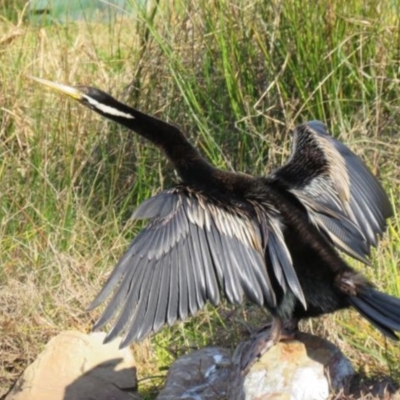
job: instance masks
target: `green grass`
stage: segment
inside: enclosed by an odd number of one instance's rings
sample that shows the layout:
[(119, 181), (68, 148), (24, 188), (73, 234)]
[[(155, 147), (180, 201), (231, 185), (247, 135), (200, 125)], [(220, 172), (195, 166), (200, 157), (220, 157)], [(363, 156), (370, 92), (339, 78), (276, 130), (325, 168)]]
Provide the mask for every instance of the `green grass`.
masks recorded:
[[(0, 306), (5, 312), (0, 313), (0, 394), (6, 390), (21, 371), (38, 353), (50, 337), (60, 330), (73, 328), (88, 330), (98, 313), (85, 314), (84, 310), (140, 226), (129, 221), (129, 217), (138, 202), (175, 182), (174, 173), (164, 157), (154, 148), (133, 134), (103, 120), (89, 111), (37, 86), (24, 77), (29, 74), (71, 84), (88, 84), (99, 87), (142, 110), (178, 124), (210, 160), (219, 167), (262, 175), (285, 161), (289, 153), (289, 133), (295, 125), (308, 119), (322, 119), (334, 133), (360, 155), (380, 178), (392, 197), (394, 209), (398, 210), (400, 190), (400, 128), (398, 71), (400, 58), (399, 1), (382, 2), (342, 1), (212, 1), (196, 6), (195, 2), (174, 0), (173, 4), (151, 2), (146, 10), (139, 9), (134, 19), (122, 19), (111, 25), (75, 23), (64, 26), (32, 27), (17, 19), (17, 10), (0, 2), (6, 16), (0, 23)], [(209, 307), (197, 317), (162, 332), (142, 345), (133, 347), (141, 378), (158, 376), (180, 353), (209, 344), (238, 343), (245, 335), (246, 326), (257, 325), (266, 315), (253, 307), (230, 308), (224, 305), (217, 311)], [(338, 344), (354, 363), (369, 374), (389, 373), (400, 382), (398, 363), (400, 348), (387, 340), (352, 312), (345, 312), (303, 324), (305, 328), (321, 334)], [(364, 269), (369, 277), (387, 292), (400, 296), (399, 262), (400, 216), (396, 213), (385, 236), (372, 257), (374, 268)], [(153, 380), (145, 379), (150, 394)]]

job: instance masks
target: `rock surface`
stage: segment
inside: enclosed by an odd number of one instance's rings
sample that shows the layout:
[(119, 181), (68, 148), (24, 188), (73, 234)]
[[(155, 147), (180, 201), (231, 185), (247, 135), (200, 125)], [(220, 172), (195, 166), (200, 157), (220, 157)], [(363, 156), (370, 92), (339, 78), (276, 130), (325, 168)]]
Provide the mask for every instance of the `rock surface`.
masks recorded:
[(244, 379), (243, 386), (246, 400), (262, 400), (266, 399), (283, 400), (289, 399), (296, 400), (327, 400), (332, 392), (338, 392), (345, 387), (349, 379), (354, 375), (354, 371), (348, 359), (341, 353), (339, 349), (329, 342), (318, 337), (302, 333), (297, 335), (297, 340), (280, 342), (269, 350), (251, 369)]
[[(274, 346), (257, 362), (251, 367), (246, 377), (241, 374), (241, 362), (247, 359), (253, 348), (255, 341), (242, 342), (231, 357), (229, 350), (219, 347), (202, 349), (178, 359), (170, 368), (164, 389), (158, 395), (157, 400), (176, 400), (180, 399), (205, 400), (325, 400), (334, 392), (338, 392), (344, 387), (354, 372), (350, 363), (334, 345), (323, 339), (307, 334), (297, 334), (296, 340), (281, 342)], [(88, 335), (76, 332), (64, 332), (49, 341), (44, 350), (38, 357), (24, 372), (7, 396), (6, 400), (123, 400), (141, 399), (137, 393), (136, 370), (132, 354), (128, 349), (118, 349), (119, 340), (103, 345), (104, 333), (96, 333)]]
[(162, 391), (158, 395), (157, 400), (168, 400), (187, 399), (208, 400), (227, 399), (228, 384), (231, 373), (231, 359), (230, 352), (226, 349), (218, 347), (210, 347), (202, 349), (181, 357), (172, 365), (168, 373), (166, 385)]
[(175, 362), (168, 373), (166, 385), (157, 398), (159, 400), (185, 399), (202, 400), (216, 400), (220, 399), (239, 400), (321, 400), (328, 399), (332, 391), (338, 392), (346, 385), (347, 381), (354, 373), (351, 364), (335, 346), (326, 340), (307, 334), (299, 334), (296, 340), (279, 343), (269, 351), (256, 363), (252, 367), (246, 376), (242, 377), (240, 367), (240, 360), (247, 352), (251, 351), (252, 341), (242, 343), (232, 359), (226, 349), (220, 348), (205, 348), (183, 357)]
[(93, 333), (88, 335), (72, 331), (66, 331), (51, 339), (37, 359), (25, 370), (7, 396), (5, 400), (111, 400), (125, 400), (140, 399), (136, 392), (136, 370), (133, 356), (128, 349), (118, 349), (119, 341), (117, 340), (105, 345), (103, 343), (105, 333)]

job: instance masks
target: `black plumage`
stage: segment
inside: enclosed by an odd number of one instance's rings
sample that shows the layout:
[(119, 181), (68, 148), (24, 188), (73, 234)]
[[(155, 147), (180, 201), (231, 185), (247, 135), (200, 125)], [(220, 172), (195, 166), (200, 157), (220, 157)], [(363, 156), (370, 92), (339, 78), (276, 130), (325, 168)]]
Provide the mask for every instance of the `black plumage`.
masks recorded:
[(219, 170), (202, 157), (177, 127), (145, 114), (119, 102), (104, 92), (88, 87), (70, 87), (35, 78), (40, 82), (69, 95), (100, 114), (136, 132), (158, 146), (169, 157), (182, 181), (176, 187), (163, 191), (142, 203), (133, 214), (133, 218), (149, 220), (146, 227), (138, 234), (109, 277), (105, 285), (91, 305), (91, 310), (109, 298), (109, 302), (95, 326), (96, 330), (113, 320), (107, 341), (126, 331), (122, 346), (143, 339), (151, 333), (195, 314), (208, 302), (219, 304), (221, 292), (230, 303), (240, 303), (245, 298), (268, 309), (275, 318), (269, 339), (272, 344), (281, 338), (284, 324), (295, 326), (299, 319), (316, 316), (352, 306), (387, 336), (397, 340), (395, 332), (400, 330), (400, 300), (380, 292), (341, 258), (337, 249), (368, 264), (369, 251), (386, 228), (386, 219), (392, 215), (391, 205), (382, 187), (362, 161), (342, 143), (330, 136), (322, 122), (312, 121), (298, 126), (294, 131), (292, 155), (286, 164), (264, 178)]

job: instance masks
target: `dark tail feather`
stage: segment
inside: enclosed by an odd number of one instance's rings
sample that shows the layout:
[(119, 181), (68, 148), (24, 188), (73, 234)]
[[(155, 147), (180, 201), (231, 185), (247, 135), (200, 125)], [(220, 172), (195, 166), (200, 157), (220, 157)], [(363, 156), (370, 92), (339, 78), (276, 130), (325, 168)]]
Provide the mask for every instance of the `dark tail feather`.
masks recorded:
[(385, 335), (394, 340), (399, 340), (399, 337), (395, 333), (395, 331), (400, 331), (400, 299), (378, 291), (372, 288), (365, 288), (362, 292), (357, 294), (357, 296), (349, 296), (349, 301), (360, 313), (364, 317), (369, 321)]

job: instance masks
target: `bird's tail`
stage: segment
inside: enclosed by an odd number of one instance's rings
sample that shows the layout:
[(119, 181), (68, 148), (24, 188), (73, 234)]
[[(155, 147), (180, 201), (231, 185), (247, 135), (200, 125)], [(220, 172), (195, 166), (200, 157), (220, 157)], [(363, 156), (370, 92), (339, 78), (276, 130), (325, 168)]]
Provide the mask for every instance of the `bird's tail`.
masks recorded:
[(399, 340), (399, 337), (395, 333), (395, 331), (400, 331), (400, 299), (390, 295), (381, 292), (371, 287), (365, 289), (360, 293), (355, 296), (350, 296), (349, 299), (350, 304), (355, 307), (360, 314), (368, 320), (378, 329), (384, 334), (394, 340)]
[(345, 293), (350, 304), (364, 317), (385, 335), (394, 340), (400, 340), (395, 331), (400, 332), (400, 299), (390, 295), (381, 292), (377, 290), (361, 276), (354, 271), (349, 270), (341, 274), (337, 277), (336, 284), (341, 291)]

